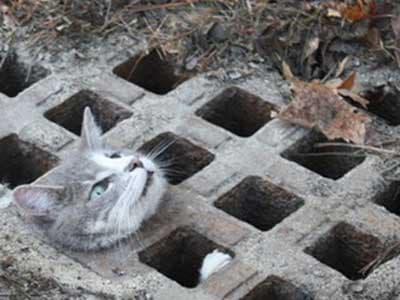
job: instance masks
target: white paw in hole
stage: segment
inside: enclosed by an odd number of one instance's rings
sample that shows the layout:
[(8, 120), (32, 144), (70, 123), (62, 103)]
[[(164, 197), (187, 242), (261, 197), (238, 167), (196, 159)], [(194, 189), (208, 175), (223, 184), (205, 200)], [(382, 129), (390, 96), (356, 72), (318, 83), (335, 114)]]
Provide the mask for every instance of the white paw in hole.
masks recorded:
[(228, 254), (222, 252), (217, 249), (214, 250), (214, 251), (206, 255), (204, 259), (201, 267), (199, 271), (200, 275), (200, 282), (203, 282), (213, 274), (221, 269), (232, 261), (232, 257)]

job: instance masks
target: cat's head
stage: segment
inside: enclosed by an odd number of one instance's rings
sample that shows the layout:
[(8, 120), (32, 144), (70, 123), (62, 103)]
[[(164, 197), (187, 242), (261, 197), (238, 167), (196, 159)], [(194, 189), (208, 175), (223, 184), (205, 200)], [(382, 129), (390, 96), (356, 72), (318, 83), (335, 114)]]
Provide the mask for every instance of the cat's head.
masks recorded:
[(44, 228), (49, 237), (54, 241), (72, 249), (83, 250), (91, 250), (108, 247), (137, 231), (144, 220), (154, 214), (165, 191), (167, 183), (161, 170), (149, 156), (123, 149), (114, 149), (105, 145), (101, 137), (101, 131), (96, 124), (90, 109), (86, 108), (84, 112), (84, 118), (82, 126), (81, 143), (78, 151), (74, 152), (57, 167), (33, 184), (20, 186), (13, 192), (14, 200), (18, 206)]

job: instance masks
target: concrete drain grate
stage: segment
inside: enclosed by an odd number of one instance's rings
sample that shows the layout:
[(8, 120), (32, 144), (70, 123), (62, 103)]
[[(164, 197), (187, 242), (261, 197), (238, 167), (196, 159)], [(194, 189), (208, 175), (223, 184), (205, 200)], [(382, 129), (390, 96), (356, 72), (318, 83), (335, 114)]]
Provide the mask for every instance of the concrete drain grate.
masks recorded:
[(30, 183), (57, 165), (58, 159), (51, 154), (30, 143), (25, 142), (19, 139), (17, 135), (13, 134), (8, 136), (7, 136), (0, 140), (0, 182), (6, 183), (12, 188), (22, 184)]
[(361, 270), (370, 263), (384, 250), (384, 246), (378, 238), (372, 235), (361, 232), (353, 226), (347, 223), (341, 222), (332, 228), (328, 233), (317, 240), (315, 244), (310, 247), (305, 249), (305, 253), (309, 254), (323, 263), (335, 269), (351, 280), (366, 278), (367, 275), (362, 273)]
[(149, 54), (141, 53), (126, 61), (114, 68), (113, 73), (120, 77), (153, 93), (163, 95), (175, 89), (180, 84), (190, 77), (186, 75), (178, 75), (174, 66), (168, 59), (161, 54), (163, 52), (159, 49), (153, 49)]
[[(165, 167), (167, 169), (166, 174), (168, 180), (171, 184), (176, 185), (187, 179), (211, 163), (214, 159), (215, 155), (205, 149), (194, 144), (188, 140), (180, 137), (170, 132), (166, 132), (159, 135), (147, 142), (139, 148), (139, 151), (151, 155), (156, 155), (161, 167)], [(161, 155), (157, 155), (157, 153), (165, 149)]]
[(252, 225), (260, 230), (265, 231), (272, 229), (276, 225), (304, 205), (304, 200), (267, 181), (259, 177), (252, 176), (246, 178), (231, 190), (219, 198), (215, 203), (216, 207), (237, 218)]
[(89, 90), (83, 90), (75, 94), (59, 105), (49, 110), (45, 113), (45, 117), (51, 121), (63, 127), (76, 135), (80, 135), (84, 108), (89, 105), (95, 117), (98, 124), (104, 132), (108, 131), (121, 121), (129, 117), (133, 114), (128, 110), (104, 98)]
[(195, 288), (199, 283), (199, 271), (205, 256), (214, 250), (218, 249), (233, 256), (232, 252), (214, 242), (192, 229), (185, 226), (177, 229), (168, 236), (138, 254), (141, 262), (150, 266), (171, 279), (177, 282), (181, 285), (188, 288)]
[(266, 279), (251, 290), (247, 295), (239, 300), (312, 300), (312, 298), (305, 292), (301, 289), (292, 284), (292, 283), (277, 276), (271, 275)]
[[(336, 180), (342, 177), (351, 170), (360, 164), (365, 160), (365, 156), (361, 152), (354, 148), (336, 145), (330, 145), (323, 146), (323, 143), (329, 142), (326, 138), (315, 132), (313, 132), (283, 152), (281, 156), (302, 166), (324, 177)], [(345, 143), (342, 141), (334, 141), (334, 142)]]
[(0, 88), (0, 92), (10, 97), (14, 97), (35, 83), (49, 75), (49, 71), (39, 65), (27, 65), (19, 61), (18, 56), (14, 53), (9, 53), (6, 58), (0, 57), (2, 64), (0, 70), (0, 80), (1, 84)]
[(237, 87), (230, 87), (195, 112), (196, 114), (209, 122), (224, 128), (241, 137), (248, 137), (254, 134), (259, 129), (272, 119), (271, 114), (276, 109), (275, 105), (265, 101), (264, 100)]

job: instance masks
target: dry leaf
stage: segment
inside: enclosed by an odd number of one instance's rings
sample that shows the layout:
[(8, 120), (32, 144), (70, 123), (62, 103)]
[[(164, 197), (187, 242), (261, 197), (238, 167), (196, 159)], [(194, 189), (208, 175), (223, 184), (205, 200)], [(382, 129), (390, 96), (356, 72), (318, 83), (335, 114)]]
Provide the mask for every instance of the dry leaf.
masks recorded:
[(348, 78), (342, 81), (342, 83), (336, 88), (339, 89), (351, 90), (353, 89), (355, 85), (356, 74), (354, 71)]
[(292, 81), (295, 77), (292, 72), (290, 66), (284, 61), (282, 61), (282, 71), (284, 79), (288, 81)]
[(365, 139), (366, 129), (366, 125), (371, 121), (368, 115), (358, 110), (343, 100), (340, 95), (330, 88), (316, 81), (309, 83), (297, 80), (292, 82), (292, 87), (295, 98), (278, 116), (280, 118), (307, 128), (316, 128), (324, 134), (330, 139), (343, 139), (347, 141), (351, 141), (357, 144), (363, 144)]
[(339, 64), (338, 68), (335, 74), (335, 77), (339, 77), (343, 72), (346, 66), (349, 59), (349, 56), (346, 56)]
[(353, 5), (350, 5), (343, 7), (339, 10), (343, 18), (351, 22), (357, 22), (363, 20), (372, 16), (376, 13), (376, 6), (375, 1), (371, 0), (360, 0), (357, 4)]
[(372, 16), (376, 14), (376, 10), (377, 8), (376, 4), (374, 0), (358, 0), (357, 3), (352, 5), (348, 4), (334, 2), (330, 2), (326, 4), (327, 8), (327, 16), (330, 17), (343, 18), (350, 22), (357, 22), (363, 20)]
[(317, 37), (313, 37), (315, 38), (310, 39), (307, 44), (306, 47), (304, 57), (304, 59), (308, 58), (311, 55), (319, 48), (320, 43), (320, 39)]

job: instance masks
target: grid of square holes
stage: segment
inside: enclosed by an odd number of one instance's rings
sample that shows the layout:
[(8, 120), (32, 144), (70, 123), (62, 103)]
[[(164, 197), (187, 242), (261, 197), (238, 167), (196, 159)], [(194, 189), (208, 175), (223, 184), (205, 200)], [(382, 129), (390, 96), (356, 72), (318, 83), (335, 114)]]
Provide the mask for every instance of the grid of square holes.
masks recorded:
[(154, 157), (165, 173), (170, 184), (177, 185), (201, 170), (208, 165), (214, 160), (215, 155), (203, 148), (194, 144), (188, 140), (180, 137), (170, 132), (166, 132), (157, 136), (140, 147), (138, 151)]
[(260, 230), (265, 231), (272, 229), (276, 225), (304, 205), (304, 200), (265, 180), (259, 177), (252, 176), (246, 178), (235, 187), (224, 195), (219, 198), (215, 203), (216, 207), (239, 219), (252, 225)]
[[(263, 231), (268, 231), (301, 208), (305, 200), (259, 177), (251, 176), (246, 178), (214, 203), (215, 207)], [(180, 227), (165, 238), (157, 242), (139, 253), (139, 260), (185, 287), (193, 288), (199, 285), (199, 270), (204, 257), (215, 249), (234, 255), (232, 251), (221, 246), (188, 227)], [(303, 251), (321, 262), (338, 271), (351, 280), (363, 279), (368, 275), (362, 272), (363, 268), (373, 261), (386, 247), (378, 238), (360, 231), (353, 226), (346, 223), (340, 223)], [(250, 137), (271, 120), (271, 113), (276, 110), (276, 106), (237, 87), (230, 87), (195, 112), (198, 116), (241, 137)], [(282, 157), (295, 162), (327, 178), (338, 179), (364, 161), (365, 157), (352, 148), (339, 145), (318, 145), (328, 141), (321, 135), (314, 132), (282, 153)], [(168, 169), (167, 174), (168, 181), (175, 186), (203, 169), (215, 159), (214, 154), (170, 132), (166, 132), (157, 136), (140, 147), (139, 151), (156, 155), (162, 166)], [(0, 140), (0, 181), (10, 182), (11, 187), (31, 182), (57, 164), (57, 158), (46, 152), (18, 139), (15, 134)], [(84, 108), (89, 105), (104, 132), (109, 130), (119, 122), (131, 116), (130, 111), (88, 90), (83, 90), (74, 95), (61, 104), (46, 112), (45, 117), (77, 135), (80, 134)], [(154, 93), (162, 95), (174, 89), (189, 77), (177, 75), (173, 64), (163, 57), (157, 49), (146, 55), (140, 54), (116, 67), (113, 71), (117, 75)], [(240, 300), (277, 299), (312, 300), (307, 292), (288, 281), (276, 276), (269, 276)], [(389, 186), (386, 193), (375, 201), (395, 214), (400, 214), (399, 195), (399, 186), (397, 182)], [(12, 69), (15, 60), (7, 66), (7, 59), (5, 68), (9, 68), (12, 79), (2, 92), (13, 97), (36, 81), (19, 82), (17, 79), (23, 74)], [(388, 106), (378, 107), (375, 113), (382, 116), (391, 124), (398, 125), (398, 119), (385, 109), (393, 104), (394, 96), (390, 95), (381, 99)], [(34, 76), (37, 80), (46, 76), (47, 71), (35, 66)], [(369, 108), (372, 112), (374, 108), (372, 103)], [(6, 76), (0, 71), (0, 77)]]
[(281, 155), (284, 158), (294, 162), (324, 177), (336, 180), (342, 177), (365, 160), (365, 155), (358, 149), (348, 146), (345, 142), (340, 140), (331, 142), (321, 134), (313, 132), (284, 151)]
[(233, 257), (233, 252), (221, 246), (205, 237), (189, 227), (180, 227), (171, 233), (170, 235), (139, 253), (139, 257), (140, 261), (157, 270), (169, 278), (177, 282), (181, 285), (188, 288), (193, 288), (199, 285), (200, 281), (199, 271), (205, 256), (217, 249), (222, 252), (226, 253)]
[(51, 121), (54, 122), (68, 130), (76, 135), (80, 135), (83, 118), (83, 114), (85, 107), (90, 107), (96, 119), (97, 124), (101, 127), (102, 131), (105, 132), (113, 128), (116, 124), (125, 119), (130, 117), (132, 113), (123, 107), (112, 102), (104, 98), (89, 90), (83, 90), (75, 94), (59, 105), (49, 110), (45, 113), (45, 117)]
[(49, 71), (42, 67), (36, 64), (30, 66), (26, 65), (20, 61), (15, 53), (9, 53), (6, 58), (0, 57), (0, 61), (3, 61), (0, 70), (0, 92), (10, 97), (16, 97), (20, 93), (35, 83), (49, 75)]
[(321, 262), (335, 269), (351, 280), (366, 278), (368, 274), (364, 268), (366, 267), (384, 251), (385, 247), (381, 241), (377, 237), (363, 232), (348, 223), (341, 222), (332, 228), (328, 233), (321, 237), (311, 246), (305, 249), (305, 253), (309, 254)]
[(153, 93), (161, 95), (167, 94), (189, 78), (189, 74), (177, 74), (177, 71), (174, 65), (170, 59), (164, 55), (161, 49), (153, 49), (149, 54), (141, 53), (126, 61), (114, 68), (113, 73), (125, 80), (141, 87)]
[(7, 136), (0, 140), (0, 182), (8, 184), (12, 188), (22, 184), (27, 184), (32, 182), (45, 173), (57, 165), (58, 161), (58, 158), (51, 154), (41, 149), (30, 143), (20, 140), (17, 135), (14, 134)]
[(195, 112), (196, 114), (209, 122), (219, 126), (241, 137), (248, 137), (252, 135), (263, 126), (272, 119), (271, 113), (277, 109), (276, 106), (268, 102), (237, 87), (230, 87)]

